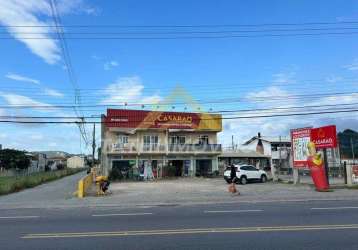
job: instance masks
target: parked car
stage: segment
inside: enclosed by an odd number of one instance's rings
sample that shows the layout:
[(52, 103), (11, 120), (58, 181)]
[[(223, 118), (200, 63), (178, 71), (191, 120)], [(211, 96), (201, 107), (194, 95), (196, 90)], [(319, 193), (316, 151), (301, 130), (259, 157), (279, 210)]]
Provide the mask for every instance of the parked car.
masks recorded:
[[(238, 177), (237, 183), (240, 183), (244, 185), (249, 181), (255, 180), (263, 183), (267, 181), (267, 175), (265, 171), (256, 169), (254, 166), (248, 165), (235, 165), (237, 179)], [(231, 174), (230, 168), (232, 167), (228, 166), (225, 171), (224, 174), (224, 179), (225, 179), (227, 183), (231, 183), (231, 179), (230, 172)]]

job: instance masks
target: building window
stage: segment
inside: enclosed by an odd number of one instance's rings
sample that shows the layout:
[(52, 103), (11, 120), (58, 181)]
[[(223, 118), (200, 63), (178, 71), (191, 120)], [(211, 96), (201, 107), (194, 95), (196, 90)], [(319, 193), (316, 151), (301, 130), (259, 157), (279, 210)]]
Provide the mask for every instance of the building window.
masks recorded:
[(199, 144), (201, 145), (205, 144), (209, 144), (209, 139), (207, 135), (200, 135), (199, 138)]
[(170, 136), (170, 144), (185, 144), (185, 138), (186, 140), (185, 136)]
[(119, 144), (122, 144), (123, 145), (128, 143), (128, 136), (119, 136), (119, 142), (118, 140)]
[(158, 135), (144, 135), (143, 140), (143, 150), (147, 151), (156, 150), (158, 147), (158, 142), (159, 140)]

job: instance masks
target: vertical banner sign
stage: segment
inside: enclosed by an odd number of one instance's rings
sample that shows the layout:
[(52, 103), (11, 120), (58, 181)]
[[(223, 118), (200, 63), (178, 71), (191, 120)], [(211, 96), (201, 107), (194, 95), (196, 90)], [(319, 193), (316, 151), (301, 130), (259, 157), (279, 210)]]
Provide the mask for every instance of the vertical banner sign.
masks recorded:
[(311, 128), (300, 128), (302, 129), (297, 129), (291, 130), (291, 138), (293, 157), (293, 166), (297, 168), (306, 168), (307, 166), (307, 159), (309, 154), (308, 152), (308, 148), (307, 146), (311, 139)]
[(326, 126), (312, 129), (311, 132), (311, 141), (315, 143), (316, 147), (316, 149), (335, 148), (337, 147), (336, 125), (329, 125), (331, 126)]

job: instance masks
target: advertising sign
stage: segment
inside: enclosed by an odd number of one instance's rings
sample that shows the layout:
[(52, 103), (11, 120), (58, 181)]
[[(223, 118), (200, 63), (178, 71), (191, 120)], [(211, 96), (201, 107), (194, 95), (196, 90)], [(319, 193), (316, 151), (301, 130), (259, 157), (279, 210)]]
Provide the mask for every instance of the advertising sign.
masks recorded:
[(336, 148), (337, 146), (336, 126), (334, 125), (329, 125), (331, 126), (326, 126), (312, 129), (311, 132), (311, 141), (315, 143), (317, 149), (332, 148)]
[(352, 168), (352, 179), (353, 183), (357, 184), (358, 182), (358, 165), (354, 165)]
[(180, 112), (169, 112), (153, 111), (135, 110), (113, 109), (108, 109), (107, 114), (104, 118), (107, 127), (132, 128), (153, 128), (176, 129), (188, 129), (212, 131), (222, 131), (222, 126), (221, 115), (215, 114)]
[(308, 151), (308, 143), (310, 142), (311, 138), (311, 128), (300, 128), (302, 129), (297, 129), (291, 130), (291, 138), (293, 157), (293, 166), (297, 168), (303, 168), (307, 167), (307, 159), (309, 154)]

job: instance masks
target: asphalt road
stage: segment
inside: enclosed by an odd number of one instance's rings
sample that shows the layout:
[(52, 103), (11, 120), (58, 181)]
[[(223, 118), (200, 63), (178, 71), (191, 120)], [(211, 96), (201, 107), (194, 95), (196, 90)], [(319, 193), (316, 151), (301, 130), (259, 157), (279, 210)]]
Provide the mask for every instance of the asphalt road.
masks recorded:
[(259, 203), (174, 206), (159, 206), (128, 208), (113, 207), (50, 209), (31, 208), (25, 209), (0, 209), (0, 249), (157, 249), (291, 249), (358, 249), (358, 201), (313, 201), (309, 202)]

